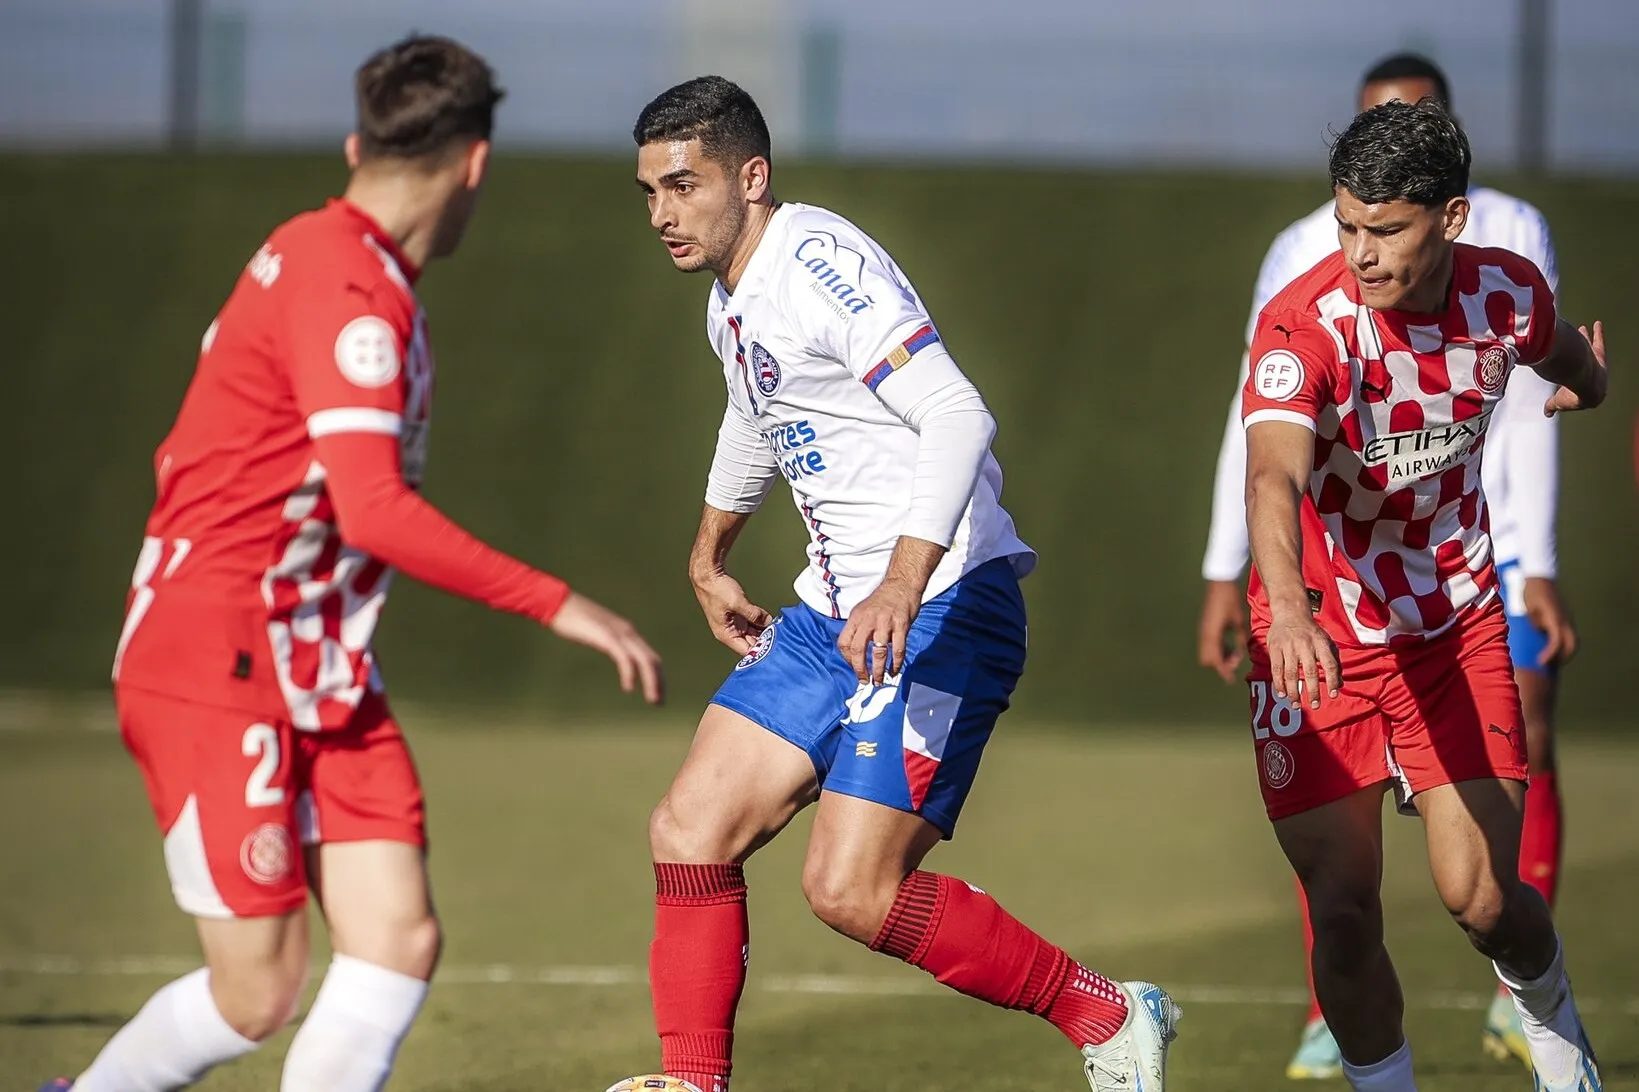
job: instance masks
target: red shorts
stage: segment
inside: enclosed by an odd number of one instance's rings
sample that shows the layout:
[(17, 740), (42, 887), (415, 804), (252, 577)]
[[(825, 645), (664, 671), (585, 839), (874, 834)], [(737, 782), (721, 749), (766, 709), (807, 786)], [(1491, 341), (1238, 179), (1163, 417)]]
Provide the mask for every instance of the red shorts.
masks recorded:
[(407, 745), (382, 696), (367, 695), (347, 729), (323, 732), (295, 731), (291, 723), (116, 685), (116, 705), (122, 738), (141, 770), (164, 841), (165, 860), (178, 906), (194, 916), (214, 918), (277, 916), (302, 907), (308, 895), (303, 845), (378, 840), (425, 845), (423, 794)]
[(1523, 718), (1510, 655), (1506, 617), (1499, 602), (1465, 617), (1439, 637), (1410, 645), (1339, 649), (1343, 684), (1337, 699), (1322, 695), (1320, 709), (1308, 709), (1274, 695), (1267, 651), (1259, 639), (1252, 640), (1249, 682), (1253, 730), (1263, 796), (1270, 819), (1276, 820), (1322, 806), (1384, 781), (1395, 781), (1402, 809), (1408, 809), (1415, 794), (1438, 786), (1476, 779), (1527, 780), (1527, 757)]

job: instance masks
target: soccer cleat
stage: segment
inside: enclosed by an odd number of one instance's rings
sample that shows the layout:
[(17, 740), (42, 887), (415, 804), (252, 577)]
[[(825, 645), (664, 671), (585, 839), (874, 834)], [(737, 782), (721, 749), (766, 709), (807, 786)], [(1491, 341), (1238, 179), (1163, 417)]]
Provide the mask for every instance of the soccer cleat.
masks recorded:
[(64, 1078), (57, 1078), (40, 1087), (39, 1092), (65, 1092), (72, 1088), (74, 1081)]
[(1545, 1079), (1540, 1070), (1533, 1070), (1533, 1092), (1603, 1092), (1603, 1086), (1596, 1059), (1585, 1031), (1579, 1034), (1578, 1057), (1572, 1071), (1563, 1074), (1561, 1079), (1551, 1082)]
[(1343, 1074), (1340, 1050), (1324, 1018), (1318, 1017), (1309, 1021), (1305, 1026), (1299, 1046), (1286, 1068), (1286, 1077), (1293, 1080), (1323, 1080), (1339, 1078)]
[(1506, 1061), (1512, 1058), (1522, 1062), (1528, 1069), (1533, 1067), (1520, 1016), (1509, 994), (1503, 991), (1494, 997), (1489, 1010), (1481, 1044), (1488, 1055), (1500, 1061)]
[(1148, 982), (1125, 982), (1119, 984), (1127, 1004), (1128, 1014), (1120, 1030), (1105, 1043), (1083, 1046), (1084, 1073), (1093, 1092), (1164, 1092), (1166, 1059), (1170, 1043), (1176, 1038), (1176, 1025), (1181, 1016), (1181, 1009), (1163, 990)]

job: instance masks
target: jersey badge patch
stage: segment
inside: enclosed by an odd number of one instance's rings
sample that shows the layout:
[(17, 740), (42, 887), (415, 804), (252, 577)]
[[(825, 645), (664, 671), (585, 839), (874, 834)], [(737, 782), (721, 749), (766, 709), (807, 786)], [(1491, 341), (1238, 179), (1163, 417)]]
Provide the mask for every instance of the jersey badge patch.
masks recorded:
[(1283, 349), (1277, 349), (1266, 353), (1259, 360), (1253, 371), (1254, 389), (1260, 396), (1276, 401), (1288, 401), (1301, 390), (1304, 379), (1304, 367), (1298, 355)]
[(1508, 352), (1503, 346), (1493, 345), (1482, 350), (1477, 356), (1475, 366), (1475, 382), (1484, 394), (1493, 395), (1500, 393), (1506, 385), (1510, 362)]
[(359, 387), (376, 388), (387, 386), (399, 376), (401, 362), (394, 332), (390, 324), (380, 317), (367, 315), (353, 319), (343, 327), (335, 342), (335, 356), (338, 369), (349, 382)]
[(758, 390), (766, 396), (772, 396), (779, 386), (781, 379), (781, 366), (775, 357), (766, 349), (754, 340), (751, 344), (751, 366)]

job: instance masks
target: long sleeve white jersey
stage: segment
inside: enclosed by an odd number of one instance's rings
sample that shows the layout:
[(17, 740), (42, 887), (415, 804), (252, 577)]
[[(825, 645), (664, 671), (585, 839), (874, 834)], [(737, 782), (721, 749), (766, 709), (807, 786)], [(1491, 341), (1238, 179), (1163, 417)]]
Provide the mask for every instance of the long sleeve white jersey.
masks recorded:
[(1036, 554), (1018, 538), (1010, 515), (999, 505), (1003, 473), (988, 447), (995, 427), (977, 392), (945, 350), (917, 293), (889, 255), (852, 223), (822, 208), (787, 202), (776, 209), (732, 295), (714, 281), (707, 311), (708, 337), (723, 363), (728, 397), (705, 499), (712, 508), (743, 513), (756, 510), (778, 475), (786, 478), (810, 538), (807, 565), (793, 585), (804, 603), (831, 617), (842, 618), (881, 583), (898, 537), (908, 535), (949, 547), (924, 592), (931, 599), (987, 560), (1010, 558), (1021, 577), (1033, 567)]
[[(1544, 417), (1542, 407), (1555, 388), (1530, 368), (1516, 368), (1490, 422), (1480, 478), (1489, 513), (1495, 556), (1499, 563), (1517, 560), (1525, 577), (1555, 577), (1557, 564), (1555, 525), (1558, 467), (1557, 419)], [(1248, 376), (1249, 356), (1243, 353), (1216, 469), (1209, 536), (1202, 571), (1206, 580), (1238, 580), (1250, 559), (1244, 495), (1247, 451), (1239, 396)], [(1472, 210), (1460, 241), (1476, 246), (1504, 248), (1531, 260), (1557, 292), (1557, 262), (1548, 226), (1542, 214), (1527, 202), (1487, 187), (1472, 187), (1468, 194)], [(1249, 345), (1261, 309), (1287, 285), (1340, 247), (1331, 201), (1284, 229), (1272, 243), (1260, 267), (1246, 337)]]

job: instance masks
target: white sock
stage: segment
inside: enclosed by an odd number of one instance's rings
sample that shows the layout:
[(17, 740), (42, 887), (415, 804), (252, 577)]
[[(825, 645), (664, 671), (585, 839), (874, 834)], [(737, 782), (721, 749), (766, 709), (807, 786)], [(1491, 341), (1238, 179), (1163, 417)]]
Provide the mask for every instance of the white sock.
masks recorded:
[(1417, 1092), (1413, 1077), (1412, 1060), (1409, 1042), (1405, 1042), (1394, 1054), (1372, 1065), (1356, 1066), (1344, 1060), (1342, 1064), (1346, 1079), (1355, 1092)]
[(198, 1082), (212, 1067), (251, 1052), (258, 1044), (235, 1031), (219, 1013), (209, 989), (209, 970), (202, 968), (166, 985), (150, 998), (137, 1015), (118, 1032), (74, 1084), (75, 1092), (169, 1092)]
[(1536, 979), (1526, 980), (1499, 964), (1493, 964), (1499, 979), (1512, 994), (1534, 1066), (1545, 1086), (1555, 1088), (1571, 1084), (1581, 1075), (1584, 1059), (1584, 1034), (1564, 964), (1562, 946), (1557, 937), (1555, 955), (1547, 971)]
[(412, 1025), (429, 988), (424, 981), (340, 953), (334, 957), (322, 985), (288, 1052), (281, 1083), (281, 1092), (379, 1092), (391, 1072), (397, 1050)]

